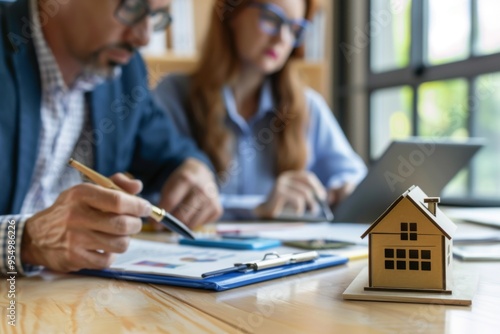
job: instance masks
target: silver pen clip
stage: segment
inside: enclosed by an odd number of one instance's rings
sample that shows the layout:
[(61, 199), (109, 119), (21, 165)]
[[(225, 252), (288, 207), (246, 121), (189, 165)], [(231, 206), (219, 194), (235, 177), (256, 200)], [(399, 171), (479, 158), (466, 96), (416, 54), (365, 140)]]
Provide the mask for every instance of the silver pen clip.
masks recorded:
[(235, 263), (233, 267), (220, 269), (202, 274), (202, 278), (206, 278), (230, 273), (239, 272), (244, 272), (254, 270), (254, 271), (276, 267), (296, 263), (311, 261), (319, 258), (319, 254), (315, 251), (308, 251), (308, 252), (280, 255), (275, 252), (267, 253), (263, 256), (262, 260), (250, 262), (242, 263)]
[(308, 252), (296, 253), (280, 255), (275, 252), (265, 254), (262, 260), (253, 262), (243, 263), (235, 263), (234, 266), (239, 267), (243, 265), (246, 265), (248, 269), (259, 270), (281, 266), (295, 263), (311, 261), (317, 259), (320, 255), (315, 251), (310, 251)]

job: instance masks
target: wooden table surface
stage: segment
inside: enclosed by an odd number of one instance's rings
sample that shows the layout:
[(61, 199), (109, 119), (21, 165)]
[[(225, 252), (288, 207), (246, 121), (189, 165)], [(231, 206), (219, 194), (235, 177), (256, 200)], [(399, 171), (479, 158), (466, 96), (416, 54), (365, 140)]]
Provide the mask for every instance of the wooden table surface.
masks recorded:
[(436, 304), (412, 304), (377, 302), (344, 301), (341, 295), (355, 277), (367, 264), (367, 260), (357, 260), (341, 266), (270, 281), (221, 292), (215, 292), (161, 285), (155, 285), (73, 275), (64, 275), (45, 272), (40, 277), (22, 278), (18, 277), (16, 281), (16, 327), (9, 326), (6, 319), (7, 297), (7, 284), (1, 283), (0, 307), (3, 313), (0, 323), (0, 333), (246, 333), (482, 333), (498, 333), (500, 326), (500, 262), (462, 262), (455, 260), (455, 267), (479, 274), (479, 283), (471, 306), (447, 306)]

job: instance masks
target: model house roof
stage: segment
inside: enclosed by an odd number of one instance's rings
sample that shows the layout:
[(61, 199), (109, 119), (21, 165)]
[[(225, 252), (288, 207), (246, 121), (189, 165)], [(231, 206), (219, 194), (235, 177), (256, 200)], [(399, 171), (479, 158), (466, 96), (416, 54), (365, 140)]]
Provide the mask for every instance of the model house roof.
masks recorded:
[(425, 199), (430, 198), (417, 186), (412, 186), (396, 200), (391, 205), (364, 233), (361, 237), (362, 238), (369, 234), (371, 230), (389, 214), (393, 208), (397, 206), (405, 197), (432, 222), (448, 239), (451, 239), (457, 227), (437, 206), (435, 209), (435, 215), (424, 202)]

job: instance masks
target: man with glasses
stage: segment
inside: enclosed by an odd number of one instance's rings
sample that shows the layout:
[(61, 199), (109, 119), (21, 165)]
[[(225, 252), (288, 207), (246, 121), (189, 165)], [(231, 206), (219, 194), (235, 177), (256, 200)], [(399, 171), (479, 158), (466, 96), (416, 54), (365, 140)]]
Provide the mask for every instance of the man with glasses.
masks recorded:
[[(141, 230), (141, 218), (149, 215), (151, 208), (149, 202), (141, 198), (81, 182), (81, 176), (66, 165), (70, 156), (112, 179), (130, 194), (142, 193), (146, 196), (160, 194), (159, 205), (193, 227), (219, 218), (221, 210), (213, 174), (206, 164), (207, 160), (191, 141), (178, 135), (165, 116), (153, 103), (148, 89), (146, 68), (136, 49), (147, 44), (153, 30), (164, 30), (172, 20), (168, 12), (169, 0), (19, 0), (0, 6), (0, 153), (0, 273), (26, 273), (38, 270), (41, 266), (64, 272), (88, 268), (104, 268), (110, 264), (114, 254), (126, 251), (130, 236)], [(119, 172), (131, 172), (134, 180)]]

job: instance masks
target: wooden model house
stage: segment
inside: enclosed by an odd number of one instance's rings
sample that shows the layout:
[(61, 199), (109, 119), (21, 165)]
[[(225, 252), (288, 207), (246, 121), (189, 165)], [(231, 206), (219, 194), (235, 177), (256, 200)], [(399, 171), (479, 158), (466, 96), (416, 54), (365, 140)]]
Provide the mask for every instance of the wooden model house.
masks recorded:
[(429, 197), (417, 186), (413, 186), (403, 194), (380, 216), (361, 237), (369, 236), (369, 275), (368, 286), (364, 290), (403, 290), (451, 293), (452, 238), (457, 226), (436, 206), (439, 201), (439, 197)]

